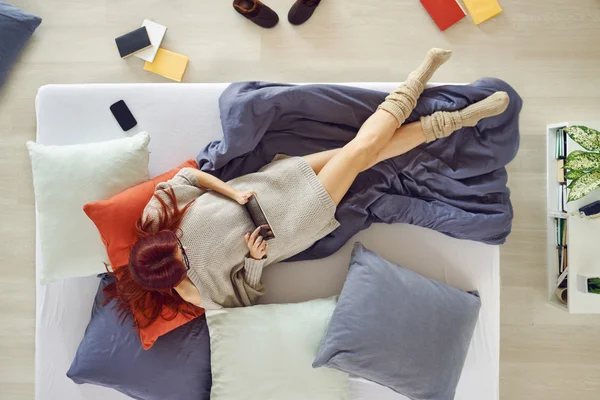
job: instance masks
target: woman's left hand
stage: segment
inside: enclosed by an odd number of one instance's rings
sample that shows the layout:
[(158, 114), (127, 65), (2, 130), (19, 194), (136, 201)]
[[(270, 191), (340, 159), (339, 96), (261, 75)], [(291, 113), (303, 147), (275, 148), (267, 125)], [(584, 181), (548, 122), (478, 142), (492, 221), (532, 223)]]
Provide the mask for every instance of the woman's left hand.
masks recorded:
[(268, 249), (268, 244), (259, 233), (260, 233), (261, 227), (257, 227), (255, 231), (251, 233), (247, 233), (244, 237), (245, 241), (250, 252), (250, 257), (254, 259), (259, 260), (266, 256)]
[(245, 205), (249, 200), (255, 193), (252, 191), (236, 191), (236, 193), (234, 199), (236, 201), (241, 205)]

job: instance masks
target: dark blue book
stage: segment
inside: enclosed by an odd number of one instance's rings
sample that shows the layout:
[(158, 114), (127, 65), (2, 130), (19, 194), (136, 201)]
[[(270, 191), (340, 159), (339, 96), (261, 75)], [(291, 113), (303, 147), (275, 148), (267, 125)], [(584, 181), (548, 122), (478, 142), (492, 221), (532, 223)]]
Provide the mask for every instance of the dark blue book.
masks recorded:
[(142, 27), (121, 36), (115, 39), (116, 44), (120, 54), (121, 58), (126, 58), (138, 52), (148, 48), (152, 46), (146, 27), (142, 25)]

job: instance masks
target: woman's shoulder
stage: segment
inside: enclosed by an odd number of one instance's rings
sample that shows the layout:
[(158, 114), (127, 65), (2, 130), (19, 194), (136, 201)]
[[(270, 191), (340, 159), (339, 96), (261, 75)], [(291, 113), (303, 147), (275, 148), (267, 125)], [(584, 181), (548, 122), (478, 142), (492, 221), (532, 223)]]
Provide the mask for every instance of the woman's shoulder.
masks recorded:
[(190, 186), (194, 188), (201, 189), (201, 185), (200, 185), (196, 176), (193, 171), (195, 170), (189, 167), (185, 167), (180, 170), (174, 177), (165, 182), (161, 182), (156, 185), (155, 191), (162, 190), (170, 188), (174, 188)]

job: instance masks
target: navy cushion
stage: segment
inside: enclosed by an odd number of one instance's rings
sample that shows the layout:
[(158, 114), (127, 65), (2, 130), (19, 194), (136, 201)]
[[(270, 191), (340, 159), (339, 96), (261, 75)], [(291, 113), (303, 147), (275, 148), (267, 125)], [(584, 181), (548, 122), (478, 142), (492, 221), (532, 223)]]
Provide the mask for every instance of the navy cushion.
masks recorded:
[(42, 21), (40, 17), (26, 13), (4, 2), (0, 2), (0, 86), (2, 86), (9, 71), (32, 34)]
[(115, 389), (135, 399), (152, 400), (209, 400), (211, 385), (210, 354), (210, 340), (204, 315), (160, 337), (151, 349), (143, 350), (139, 336), (130, 317), (122, 324), (113, 308), (113, 301), (105, 306), (101, 305), (105, 298), (103, 288), (115, 278), (103, 274), (92, 311), (91, 319), (67, 376), (77, 384), (87, 383), (99, 385)]

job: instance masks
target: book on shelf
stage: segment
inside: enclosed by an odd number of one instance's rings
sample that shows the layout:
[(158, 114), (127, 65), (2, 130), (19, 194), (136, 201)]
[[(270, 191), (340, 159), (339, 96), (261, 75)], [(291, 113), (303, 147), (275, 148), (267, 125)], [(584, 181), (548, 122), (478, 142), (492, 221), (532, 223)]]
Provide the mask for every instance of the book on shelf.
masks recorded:
[(559, 212), (566, 213), (567, 208), (568, 196), (568, 188), (566, 184), (559, 184), (558, 188), (557, 207), (557, 208)]
[(565, 159), (563, 158), (564, 159), (559, 159), (557, 163), (557, 179), (560, 184), (565, 184), (566, 182), (566, 176), (564, 167), (565, 163)]
[(560, 128), (559, 130), (558, 128), (556, 135), (555, 158), (558, 159), (563, 159), (566, 157), (567, 151), (567, 136), (564, 131), (564, 129)]
[(556, 244), (558, 259), (558, 267), (557, 276), (563, 274), (567, 270), (568, 264), (567, 265), (568, 258), (567, 254), (568, 250), (567, 241), (567, 219), (561, 218), (555, 218), (556, 238)]
[(563, 218), (556, 218), (555, 220), (556, 234), (556, 241), (557, 245), (561, 246), (566, 245), (567, 220)]
[(567, 261), (568, 258), (567, 253), (567, 218), (555, 218), (554, 221), (556, 229), (556, 247), (558, 263), (558, 270), (556, 273), (556, 289), (554, 293), (560, 302), (566, 305), (568, 301), (567, 286), (569, 275)]

